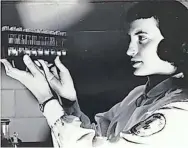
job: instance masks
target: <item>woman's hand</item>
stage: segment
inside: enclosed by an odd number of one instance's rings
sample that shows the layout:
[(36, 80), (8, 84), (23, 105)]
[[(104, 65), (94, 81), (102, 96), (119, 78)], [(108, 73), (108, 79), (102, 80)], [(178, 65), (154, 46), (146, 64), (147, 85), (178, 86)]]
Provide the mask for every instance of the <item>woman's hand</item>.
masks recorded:
[(45, 101), (49, 99), (53, 96), (49, 85), (44, 75), (40, 70), (33, 62), (28, 55), (25, 55), (23, 58), (23, 60), (25, 64), (30, 71), (31, 73), (24, 71), (18, 69), (13, 67), (12, 66), (6, 59), (1, 59), (1, 62), (4, 64), (6, 73), (9, 76), (19, 81), (29, 89), (37, 99), (40, 102), (38, 103), (42, 103)]
[[(72, 78), (70, 74), (68, 69), (62, 64), (59, 58), (60, 57), (56, 57), (55, 62), (56, 67), (53, 67), (50, 71), (46, 63), (42, 60), (38, 60), (42, 66), (44, 71), (46, 75), (46, 77), (49, 83), (51, 88), (60, 96), (71, 101), (73, 101), (77, 100), (76, 90), (75, 90)], [(59, 75), (57, 72), (56, 66), (59, 70)]]

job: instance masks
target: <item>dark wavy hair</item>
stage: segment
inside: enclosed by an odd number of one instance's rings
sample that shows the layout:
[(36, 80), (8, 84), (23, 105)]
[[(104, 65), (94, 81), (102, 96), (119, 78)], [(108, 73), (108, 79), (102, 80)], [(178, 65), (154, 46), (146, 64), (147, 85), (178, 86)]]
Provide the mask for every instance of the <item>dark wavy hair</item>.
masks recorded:
[(188, 11), (186, 7), (181, 3), (177, 1), (147, 1), (143, 2), (139, 2), (131, 7), (127, 13), (126, 20), (129, 24), (135, 20), (143, 18), (149, 18), (154, 17), (158, 23), (157, 26), (160, 30), (164, 38), (159, 44), (158, 49), (158, 54), (161, 59), (169, 62), (174, 64), (179, 69), (177, 70), (182, 72), (188, 76)]

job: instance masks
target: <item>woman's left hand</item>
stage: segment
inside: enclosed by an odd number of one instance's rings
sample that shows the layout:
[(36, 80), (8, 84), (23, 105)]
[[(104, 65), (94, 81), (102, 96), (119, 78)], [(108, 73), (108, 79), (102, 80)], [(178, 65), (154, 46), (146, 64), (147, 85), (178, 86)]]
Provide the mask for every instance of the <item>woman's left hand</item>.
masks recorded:
[(51, 90), (47, 81), (44, 74), (42, 72), (38, 67), (37, 65), (33, 63), (33, 62), (28, 55), (25, 55), (23, 58), (23, 60), (25, 64), (30, 71), (31, 73), (24, 71), (18, 69), (13, 67), (12, 66), (6, 59), (1, 59), (0, 61), (4, 64), (6, 73), (9, 76), (19, 81), (29, 89), (37, 99), (40, 102), (38, 103), (42, 103), (45, 101), (49, 99), (53, 96)]

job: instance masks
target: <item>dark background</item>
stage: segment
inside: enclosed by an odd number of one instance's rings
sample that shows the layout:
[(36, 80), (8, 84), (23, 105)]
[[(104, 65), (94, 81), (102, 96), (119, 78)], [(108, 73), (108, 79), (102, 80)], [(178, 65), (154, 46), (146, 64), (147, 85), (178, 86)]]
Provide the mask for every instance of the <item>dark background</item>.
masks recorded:
[[(79, 101), (82, 111), (88, 115), (93, 122), (94, 118), (94, 115), (99, 112), (103, 112), (109, 109), (118, 102), (119, 102), (136, 86), (140, 84), (144, 84), (146, 82), (146, 78), (136, 77), (133, 74), (133, 70), (130, 64), (130, 58), (126, 55), (126, 51), (128, 47), (128, 42), (126, 37), (127, 25), (125, 21), (126, 13), (128, 9), (133, 3), (131, 2), (122, 2), (118, 1), (104, 2), (97, 1), (93, 3), (94, 9), (85, 17), (81, 19), (75, 24), (67, 29), (62, 31), (67, 31), (68, 39), (66, 43), (66, 47), (68, 48), (68, 54), (64, 63), (70, 71), (74, 81), (77, 91)], [(6, 25), (13, 26), (22, 26), (14, 3), (15, 2), (2, 2), (2, 26)]]

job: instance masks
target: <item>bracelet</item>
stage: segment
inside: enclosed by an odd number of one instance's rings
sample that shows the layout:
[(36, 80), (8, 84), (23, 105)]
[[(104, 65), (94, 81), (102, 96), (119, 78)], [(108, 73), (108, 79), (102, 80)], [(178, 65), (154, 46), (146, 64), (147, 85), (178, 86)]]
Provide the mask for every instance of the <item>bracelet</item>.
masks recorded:
[(51, 98), (47, 100), (40, 104), (39, 105), (40, 111), (43, 112), (44, 112), (44, 108), (46, 104), (50, 101), (56, 99), (52, 96)]

